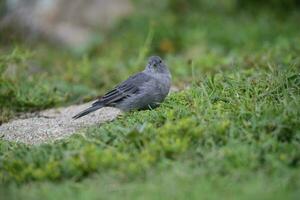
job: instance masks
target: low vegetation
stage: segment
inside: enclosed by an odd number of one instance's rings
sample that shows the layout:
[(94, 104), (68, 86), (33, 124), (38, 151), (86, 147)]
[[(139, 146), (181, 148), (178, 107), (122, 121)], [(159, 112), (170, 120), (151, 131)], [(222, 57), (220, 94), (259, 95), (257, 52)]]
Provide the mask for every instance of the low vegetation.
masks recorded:
[(28, 112), (56, 106), (67, 105), (92, 99), (132, 73), (142, 69), (148, 55), (155, 54), (163, 55), (172, 72), (174, 85), (184, 90), (170, 94), (164, 103), (158, 109), (136, 112), (130, 112), (111, 122), (101, 126), (94, 126), (80, 131), (71, 137), (54, 143), (32, 146), (0, 140), (0, 193), (8, 199), (61, 199), (137, 199), (142, 197), (146, 199), (197, 199), (201, 198), (216, 199), (223, 197), (242, 199), (257, 197), (264, 199), (295, 199), (299, 196), (300, 180), (300, 34), (298, 26), (300, 15), (296, 10), (283, 15), (266, 10), (238, 12), (225, 7), (214, 11), (210, 8), (199, 13), (193, 10), (187, 14), (185, 10), (179, 11), (175, 3), (166, 10), (163, 3), (152, 13), (142, 12), (125, 19), (108, 35), (104, 35), (101, 43), (91, 47), (82, 55), (64, 50), (57, 51), (54, 47), (37, 44), (28, 44), (15, 40), (15, 45), (3, 45), (1, 49), (0, 66), (0, 103), (1, 107), (0, 122), (5, 122), (23, 112)]

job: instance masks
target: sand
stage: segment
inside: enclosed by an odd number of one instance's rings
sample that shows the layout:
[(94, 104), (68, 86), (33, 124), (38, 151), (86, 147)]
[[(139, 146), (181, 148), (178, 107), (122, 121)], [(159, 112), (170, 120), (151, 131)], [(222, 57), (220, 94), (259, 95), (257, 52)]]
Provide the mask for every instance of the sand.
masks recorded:
[(0, 126), (0, 138), (5, 140), (24, 143), (32, 145), (45, 143), (50, 142), (68, 137), (73, 134), (79, 130), (92, 125), (98, 125), (112, 120), (116, 118), (121, 112), (119, 109), (107, 107), (101, 109), (95, 112), (78, 119), (74, 120), (71, 117), (86, 108), (91, 104), (91, 102), (80, 105), (74, 105), (67, 107), (51, 109), (31, 114), (24, 115), (30, 117), (23, 119), (16, 119), (9, 122)]

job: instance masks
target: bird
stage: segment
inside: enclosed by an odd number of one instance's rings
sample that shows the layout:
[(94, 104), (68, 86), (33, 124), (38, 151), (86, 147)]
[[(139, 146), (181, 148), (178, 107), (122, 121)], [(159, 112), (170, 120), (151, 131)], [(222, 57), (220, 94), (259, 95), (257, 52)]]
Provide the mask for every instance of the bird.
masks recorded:
[(170, 71), (164, 61), (158, 56), (150, 56), (144, 70), (130, 77), (126, 80), (122, 82), (104, 95), (96, 100), (90, 107), (75, 115), (72, 119), (77, 119), (97, 110), (104, 107), (114, 107), (126, 112), (134, 110), (139, 110), (152, 109), (157, 107), (162, 102), (168, 94), (170, 89), (171, 83), (171, 75)]

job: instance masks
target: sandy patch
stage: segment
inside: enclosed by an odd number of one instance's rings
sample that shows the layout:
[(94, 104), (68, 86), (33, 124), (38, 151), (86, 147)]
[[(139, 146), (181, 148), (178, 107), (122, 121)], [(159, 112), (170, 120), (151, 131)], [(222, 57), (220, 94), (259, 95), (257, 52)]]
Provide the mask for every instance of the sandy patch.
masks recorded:
[(101, 124), (105, 122), (110, 121), (116, 118), (121, 112), (119, 109), (107, 107), (100, 109), (81, 118), (74, 120), (71, 117), (91, 105), (91, 102), (80, 105), (74, 105), (67, 107), (51, 109), (43, 111), (36, 113), (30, 117), (25, 119), (19, 119), (13, 120), (7, 123), (0, 126), (0, 137), (5, 140), (20, 142), (28, 144), (39, 144), (49, 142), (67, 137), (73, 134), (80, 129), (93, 125), (97, 124)]

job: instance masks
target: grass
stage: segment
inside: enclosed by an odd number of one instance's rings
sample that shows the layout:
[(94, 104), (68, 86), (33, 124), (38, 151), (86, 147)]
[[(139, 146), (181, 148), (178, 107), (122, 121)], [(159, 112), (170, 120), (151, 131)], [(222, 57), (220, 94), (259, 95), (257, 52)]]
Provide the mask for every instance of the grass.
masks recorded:
[(30, 146), (0, 140), (0, 194), (8, 199), (121, 199), (197, 199), (201, 198), (212, 199), (226, 198), (231, 199), (296, 199), (299, 195), (300, 181), (300, 64), (299, 53), (300, 35), (297, 26), (300, 17), (298, 12), (279, 15), (268, 10), (258, 11), (254, 14), (250, 12), (234, 12), (228, 8), (198, 12), (181, 10), (175, 4), (165, 8), (165, 4), (157, 5), (156, 13), (140, 12), (122, 21), (101, 43), (80, 56), (64, 50), (57, 51), (54, 47), (39, 44), (31, 45), (17, 42), (17, 46), (3, 46), (0, 60), (1, 82), (0, 88), (1, 122), (6, 121), (22, 112), (34, 111), (50, 107), (71, 104), (92, 99), (132, 73), (142, 69), (147, 55), (156, 54), (163, 55), (172, 72), (174, 85), (181, 88), (189, 85), (188, 89), (171, 94), (161, 106), (154, 110), (128, 113), (114, 121), (101, 126), (94, 126), (80, 131), (71, 137), (54, 143), (37, 146)]

